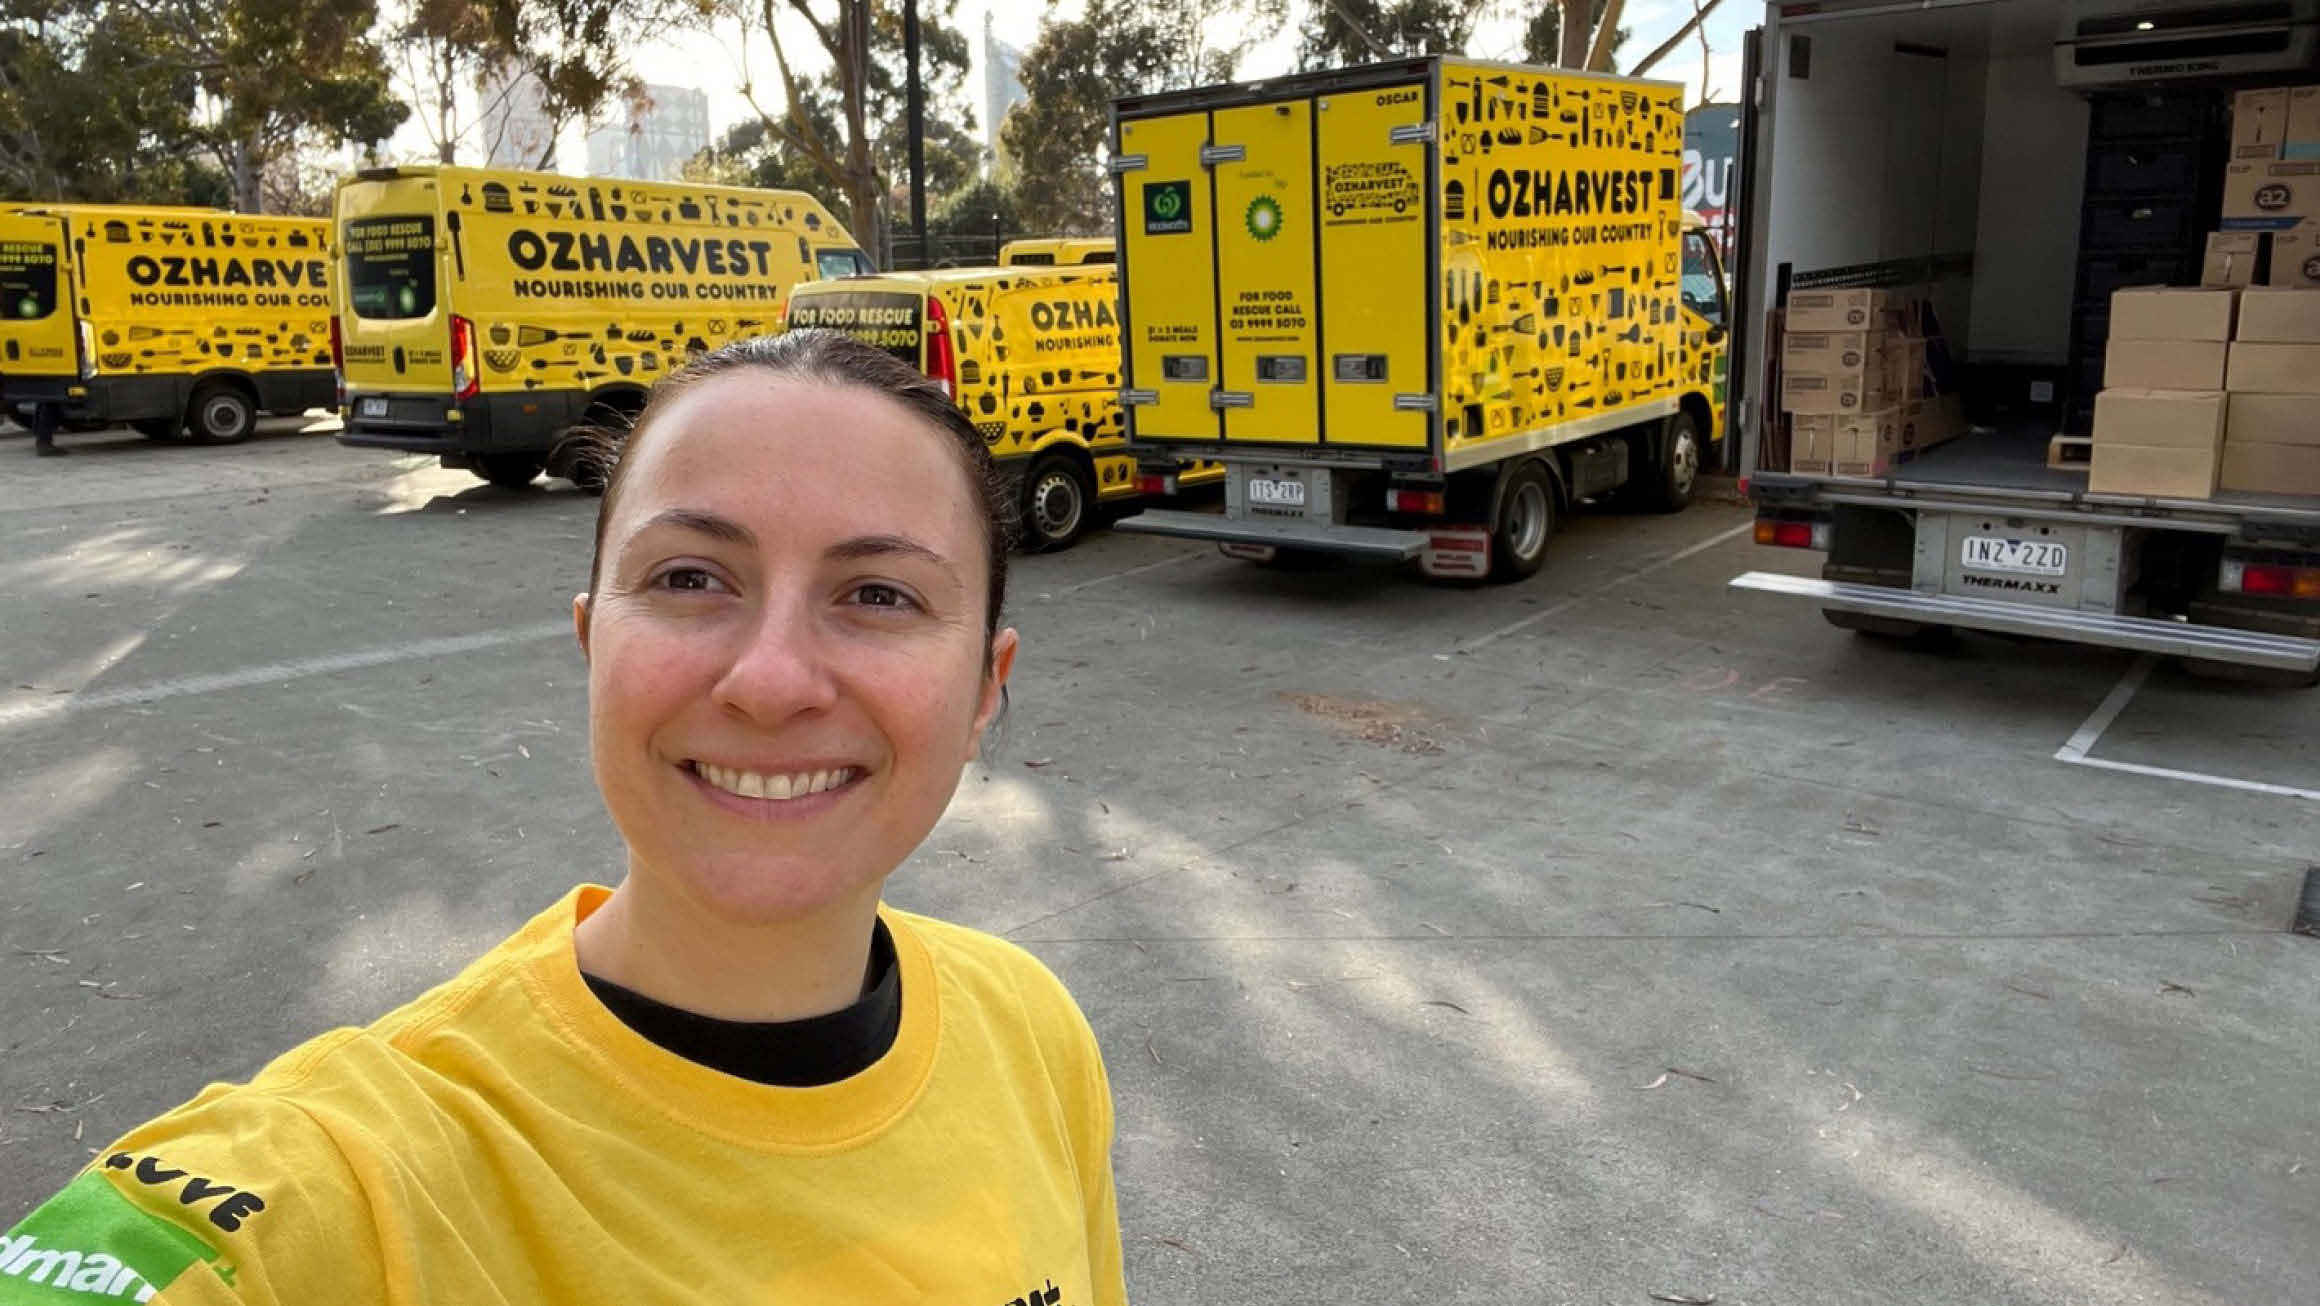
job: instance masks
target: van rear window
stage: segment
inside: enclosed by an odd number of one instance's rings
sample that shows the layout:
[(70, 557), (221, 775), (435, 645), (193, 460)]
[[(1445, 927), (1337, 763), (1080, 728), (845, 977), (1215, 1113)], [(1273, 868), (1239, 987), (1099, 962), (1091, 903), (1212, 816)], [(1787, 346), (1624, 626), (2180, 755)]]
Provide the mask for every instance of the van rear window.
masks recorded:
[(820, 328), (841, 331), (889, 353), (915, 368), (920, 367), (924, 327), (924, 299), (915, 292), (873, 291), (834, 291), (794, 296), (787, 309), (786, 326), (792, 330)]
[(34, 241), (0, 241), (0, 319), (21, 321), (45, 318), (55, 311), (57, 299), (58, 248), (51, 243)]
[(436, 299), (435, 222), (433, 215), (405, 215), (354, 220), (344, 225), (342, 244), (348, 305), (359, 318), (381, 320), (427, 318), (434, 310)]

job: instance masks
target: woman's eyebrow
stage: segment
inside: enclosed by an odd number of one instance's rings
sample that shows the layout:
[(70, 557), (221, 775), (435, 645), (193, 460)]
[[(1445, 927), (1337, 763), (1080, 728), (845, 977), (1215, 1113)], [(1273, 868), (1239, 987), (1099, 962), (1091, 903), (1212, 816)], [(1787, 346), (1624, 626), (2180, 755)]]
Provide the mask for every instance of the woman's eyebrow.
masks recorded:
[(639, 526), (635, 534), (640, 535), (654, 528), (666, 526), (708, 536), (720, 541), (753, 548), (757, 539), (747, 527), (736, 521), (705, 510), (682, 508), (671, 508), (662, 511)]
[(902, 556), (916, 557), (950, 570), (952, 565), (948, 557), (921, 543), (901, 535), (871, 535), (850, 538), (832, 545), (825, 551), (825, 556), (834, 561), (854, 561), (879, 557)]

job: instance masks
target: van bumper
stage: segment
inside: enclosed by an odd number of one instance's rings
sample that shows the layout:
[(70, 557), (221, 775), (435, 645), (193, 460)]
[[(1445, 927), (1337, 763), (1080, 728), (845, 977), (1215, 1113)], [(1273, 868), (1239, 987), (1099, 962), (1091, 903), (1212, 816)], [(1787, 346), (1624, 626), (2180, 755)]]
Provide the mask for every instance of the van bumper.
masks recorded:
[(184, 377), (166, 375), (81, 378), (73, 375), (10, 375), (0, 380), (0, 401), (10, 406), (34, 404), (58, 404), (75, 418), (112, 422), (174, 416), (184, 411)]
[(560, 437), (568, 421), (567, 406), (559, 396), (525, 395), (481, 395), (457, 404), (441, 393), (357, 393), (348, 395), (338, 442), (348, 447), (388, 449), (454, 458), (483, 453), (546, 452)]

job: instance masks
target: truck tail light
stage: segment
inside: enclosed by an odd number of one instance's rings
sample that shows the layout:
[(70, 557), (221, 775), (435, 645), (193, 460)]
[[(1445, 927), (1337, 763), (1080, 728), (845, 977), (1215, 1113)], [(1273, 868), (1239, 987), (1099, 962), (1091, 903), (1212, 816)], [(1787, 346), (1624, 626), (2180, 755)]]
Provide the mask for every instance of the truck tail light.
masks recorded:
[(1137, 487), (1139, 494), (1149, 496), (1160, 496), (1171, 495), (1176, 492), (1176, 482), (1173, 476), (1161, 474), (1140, 474), (1137, 479)]
[(2219, 577), (2219, 590), (2251, 596), (2304, 599), (2320, 599), (2320, 566), (2302, 566), (2227, 558), (2222, 562)]
[(463, 402), (475, 396), (480, 390), (480, 376), (477, 367), (474, 325), (470, 320), (454, 314), (450, 320), (451, 339), (450, 344), (452, 379), (455, 401)]
[(343, 331), (340, 319), (334, 314), (330, 320), (330, 352), (336, 392), (335, 406), (343, 411), (347, 403), (344, 363)]
[(1807, 520), (1760, 517), (1754, 524), (1754, 540), (1757, 545), (1820, 550), (1824, 551), (1828, 548), (1829, 528), (1827, 523)]
[(927, 319), (926, 374), (941, 385), (946, 395), (955, 399), (957, 394), (957, 360), (947, 314), (940, 299), (929, 295), (927, 302)]
[(1434, 515), (1442, 515), (1445, 510), (1445, 496), (1443, 491), (1415, 489), (1393, 488), (1387, 492), (1387, 508), (1392, 512)]

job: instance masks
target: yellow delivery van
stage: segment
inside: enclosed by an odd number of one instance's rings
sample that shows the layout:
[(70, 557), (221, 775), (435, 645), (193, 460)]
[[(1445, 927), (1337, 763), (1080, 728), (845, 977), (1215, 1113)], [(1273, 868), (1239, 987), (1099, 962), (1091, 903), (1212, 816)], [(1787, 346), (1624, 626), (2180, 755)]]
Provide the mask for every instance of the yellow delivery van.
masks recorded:
[(1002, 266), (1077, 266), (1115, 263), (1116, 242), (1110, 238), (1049, 237), (1020, 239), (1004, 243), (999, 249), (998, 263)]
[(593, 486), (595, 475), (572, 436), (580, 426), (624, 428), (655, 380), (693, 355), (738, 338), (778, 331), (790, 290), (801, 283), (871, 270), (852, 237), (818, 201), (805, 193), (441, 166), (369, 169), (340, 182), (334, 202), (346, 291), (340, 326), (346, 444), (430, 453), (499, 485), (525, 485), (544, 470)]
[(1207, 457), (1227, 464), (1223, 516), (1148, 510), (1121, 529), (1219, 541), (1230, 554), (1268, 561), (1287, 550), (1418, 560), (1429, 576), (1518, 579), (1540, 568), (1557, 516), (1579, 502), (1617, 495), (1666, 510), (1688, 503), (1703, 456), (1723, 434), (1727, 330), (1722, 280), (1704, 230), (1680, 208), (1683, 111), (1679, 85), (1443, 57), (1117, 100), (1114, 125), (1128, 426), (1138, 456)]
[(984, 436), (995, 462), (1017, 488), (1025, 547), (1043, 550), (1066, 548), (1095, 523), (1099, 505), (1131, 500), (1141, 492), (1186, 488), (1221, 478), (1222, 468), (1202, 463), (1157, 473), (1146, 484), (1127, 452), (1120, 417), (1120, 349), (1114, 269), (1106, 266), (1079, 269), (1034, 267), (945, 269), (854, 278), (799, 287), (789, 302), (788, 327), (837, 329), (888, 350), (946, 385)]
[(27, 423), (34, 408), (53, 405), (62, 421), (77, 425), (124, 423), (157, 440), (188, 430), (199, 440), (230, 443), (252, 436), (261, 412), (294, 413), (335, 403), (330, 346), (333, 299), (328, 223), (318, 219), (233, 214), (205, 209), (61, 204), (12, 206), (0, 211), (0, 401)]

